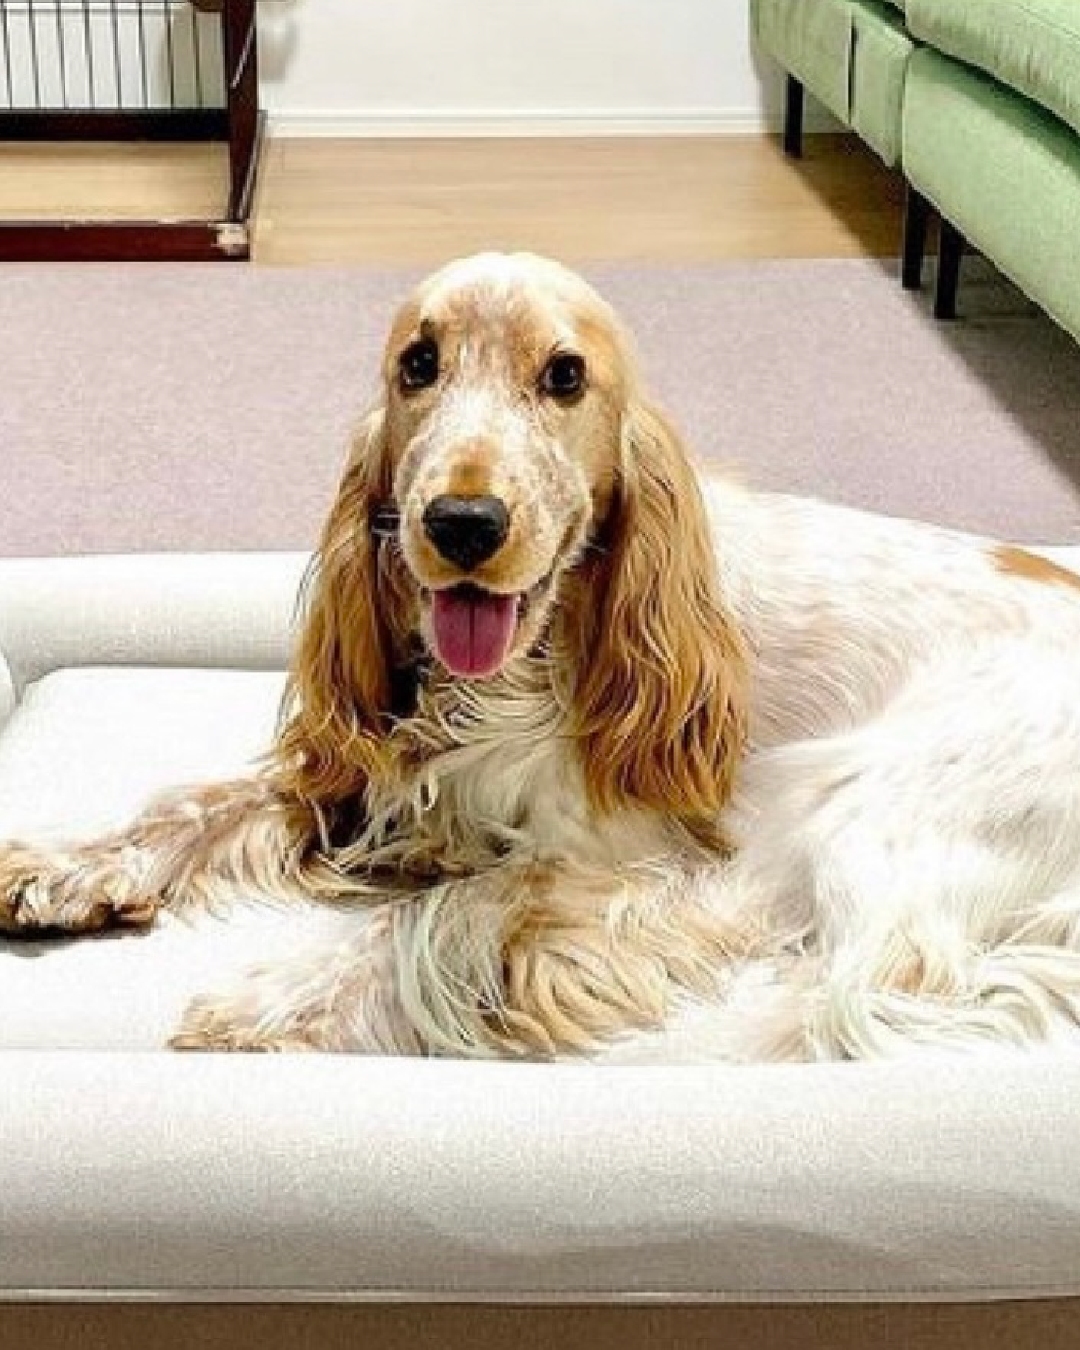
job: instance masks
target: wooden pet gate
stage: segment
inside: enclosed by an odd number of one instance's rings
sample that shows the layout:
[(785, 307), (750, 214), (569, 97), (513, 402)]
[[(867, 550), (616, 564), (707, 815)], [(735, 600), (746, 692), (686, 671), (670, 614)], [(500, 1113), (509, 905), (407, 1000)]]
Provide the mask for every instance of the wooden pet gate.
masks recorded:
[(249, 225), (264, 122), (258, 95), (256, 0), (0, 0), (0, 155), (6, 143), (94, 141), (222, 141), (228, 149), (228, 195), (226, 211), (218, 219), (47, 220), (0, 220), (0, 259), (244, 259), (250, 256)]

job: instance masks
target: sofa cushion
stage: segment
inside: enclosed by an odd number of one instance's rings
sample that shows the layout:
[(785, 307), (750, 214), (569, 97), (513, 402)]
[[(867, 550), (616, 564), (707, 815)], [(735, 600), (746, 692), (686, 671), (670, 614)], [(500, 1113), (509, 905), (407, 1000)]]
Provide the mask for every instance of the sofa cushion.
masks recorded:
[(1075, 0), (953, 0), (907, 0), (907, 21), (912, 35), (943, 52), (980, 69), (1032, 98), (1080, 132), (1080, 4)]

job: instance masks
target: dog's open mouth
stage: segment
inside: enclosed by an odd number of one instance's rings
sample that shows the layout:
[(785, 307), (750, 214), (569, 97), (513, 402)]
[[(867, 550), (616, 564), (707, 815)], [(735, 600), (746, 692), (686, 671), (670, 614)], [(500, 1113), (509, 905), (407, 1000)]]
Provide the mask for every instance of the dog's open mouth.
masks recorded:
[(523, 620), (542, 604), (551, 591), (555, 574), (554, 569), (529, 590), (507, 594), (495, 593), (473, 583), (464, 583), (440, 590), (423, 592), (429, 602), (435, 654), (453, 676), (483, 679), (496, 674), (507, 660)]
[(497, 594), (471, 584), (463, 584), (433, 592), (431, 599), (431, 613), (436, 655), (453, 675), (480, 679), (495, 674), (504, 663), (513, 644), (520, 616), (527, 598), (524, 594)]

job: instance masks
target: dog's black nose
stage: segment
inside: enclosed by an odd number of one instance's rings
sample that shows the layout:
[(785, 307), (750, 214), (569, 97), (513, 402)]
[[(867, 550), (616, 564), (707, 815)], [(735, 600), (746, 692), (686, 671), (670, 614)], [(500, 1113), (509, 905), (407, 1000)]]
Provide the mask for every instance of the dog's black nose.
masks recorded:
[(506, 539), (510, 521), (508, 509), (501, 499), (492, 495), (474, 496), (441, 495), (433, 499), (423, 513), (423, 523), (428, 537), (442, 556), (466, 571), (472, 570), (495, 553)]

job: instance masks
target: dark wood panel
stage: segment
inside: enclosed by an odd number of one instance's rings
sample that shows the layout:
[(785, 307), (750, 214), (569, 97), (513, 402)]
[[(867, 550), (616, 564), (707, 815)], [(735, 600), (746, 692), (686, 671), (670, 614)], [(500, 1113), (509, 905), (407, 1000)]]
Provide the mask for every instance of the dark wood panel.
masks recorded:
[(0, 113), (0, 140), (20, 142), (49, 141), (153, 141), (224, 140), (228, 137), (229, 126), (227, 113), (222, 108), (148, 111), (91, 110), (38, 110)]
[(0, 223), (0, 261), (235, 261), (250, 258), (250, 232), (245, 224), (230, 221), (152, 222), (47, 222)]

